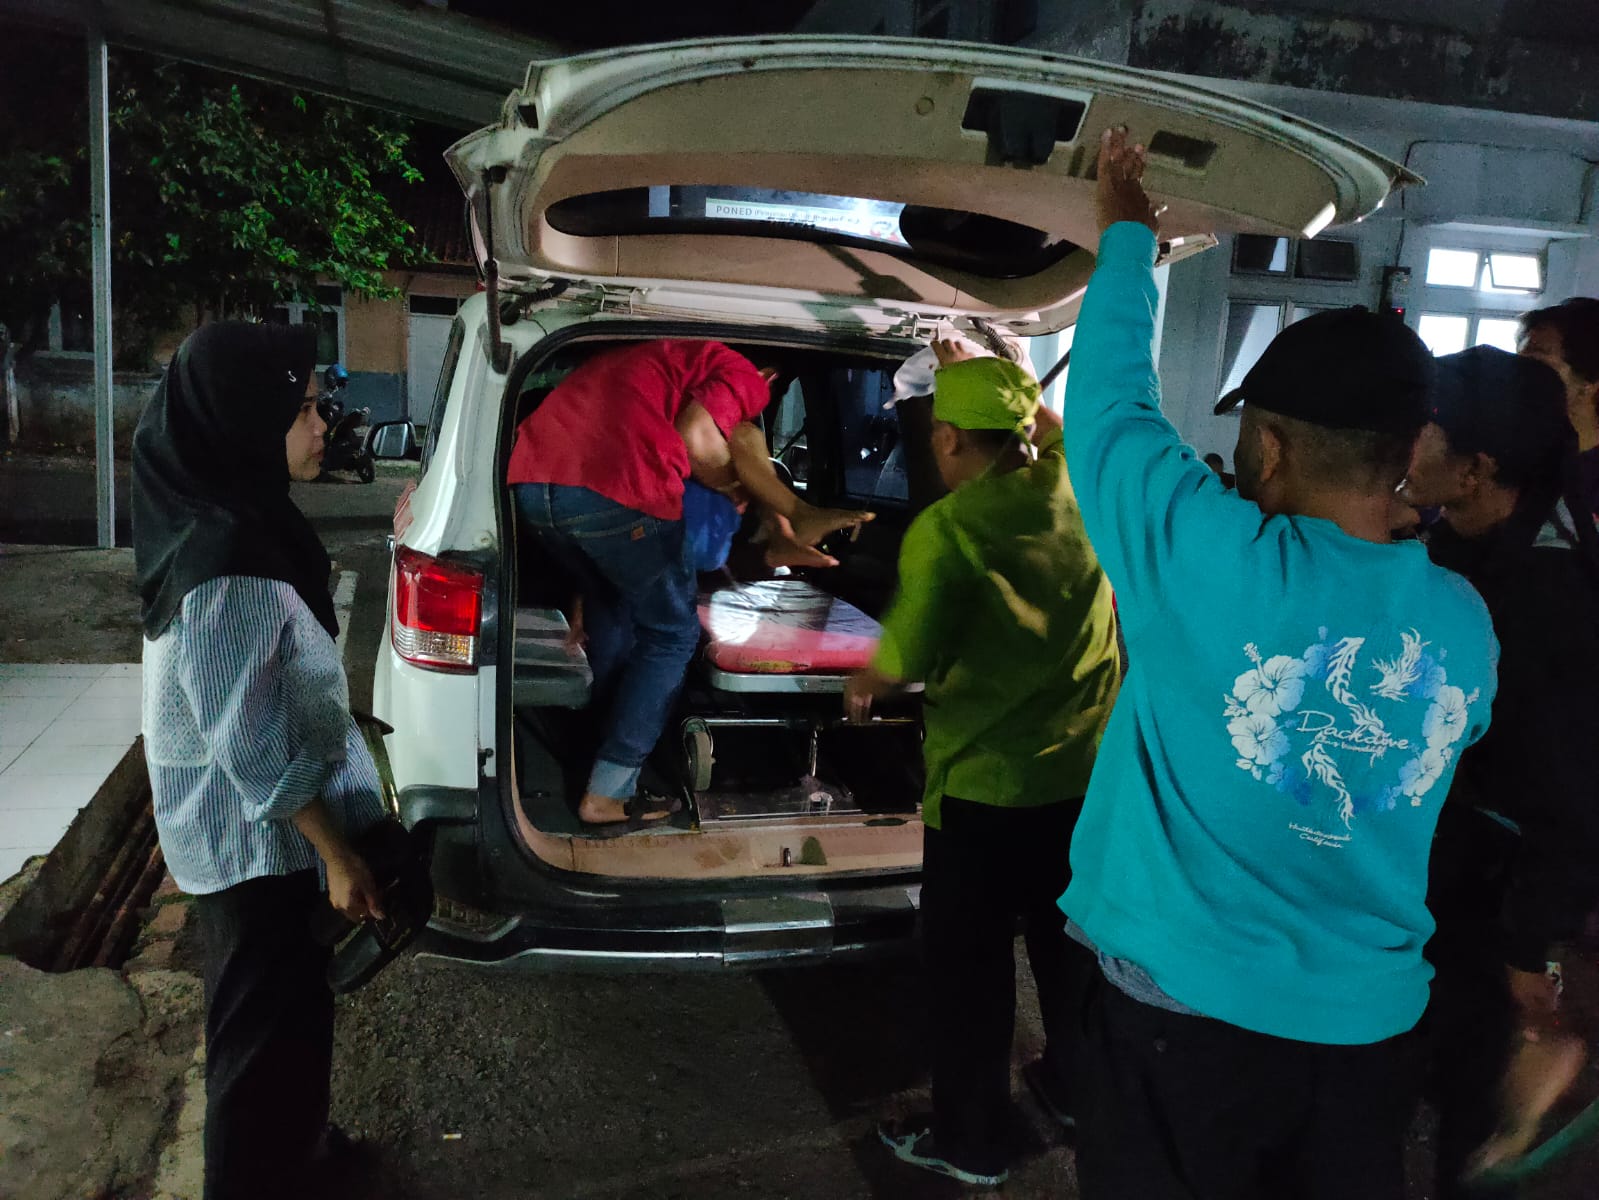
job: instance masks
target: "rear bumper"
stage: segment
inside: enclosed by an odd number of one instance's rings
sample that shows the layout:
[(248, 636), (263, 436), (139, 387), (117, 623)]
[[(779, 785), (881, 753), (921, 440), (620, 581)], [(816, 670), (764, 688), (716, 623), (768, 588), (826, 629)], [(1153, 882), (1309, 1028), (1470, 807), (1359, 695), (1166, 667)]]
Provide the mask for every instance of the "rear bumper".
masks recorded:
[(920, 884), (701, 901), (685, 905), (628, 907), (619, 913), (613, 905), (586, 915), (573, 912), (508, 915), (495, 922), (478, 918), (468, 922), (437, 914), (414, 949), (419, 958), (503, 970), (614, 972), (801, 965), (910, 952), (914, 942)]
[(847, 879), (781, 891), (729, 886), (730, 881), (685, 888), (571, 875), (540, 868), (507, 845), (511, 834), (484, 820), (482, 794), (464, 789), (416, 786), (401, 790), (397, 801), (404, 825), (427, 828), (433, 839), (433, 878), (443, 902), (413, 949), (419, 958), (501, 969), (619, 971), (794, 965), (908, 952), (914, 943), (921, 888), (919, 873)]

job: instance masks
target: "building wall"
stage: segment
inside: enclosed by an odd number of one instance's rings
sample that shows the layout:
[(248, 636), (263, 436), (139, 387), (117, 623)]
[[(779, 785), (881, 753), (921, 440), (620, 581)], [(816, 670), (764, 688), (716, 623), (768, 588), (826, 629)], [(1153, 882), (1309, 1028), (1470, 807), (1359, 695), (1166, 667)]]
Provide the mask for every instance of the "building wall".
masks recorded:
[(404, 374), (406, 366), (408, 297), (415, 295), (463, 299), (472, 295), (480, 288), (475, 272), (467, 269), (391, 271), (384, 273), (384, 283), (401, 291), (401, 297), (387, 300), (363, 300), (352, 296), (345, 299), (345, 364), (350, 370), (376, 374)]
[[(94, 363), (92, 355), (35, 354), (17, 364), (15, 376), (18, 389), (19, 429), (18, 446), (23, 449), (50, 452), (65, 450), (91, 453), (95, 444), (95, 410)], [(131, 448), (132, 436), (145, 405), (161, 378), (160, 372), (118, 372), (113, 375), (113, 439), (117, 457), (126, 457)]]
[[(390, 271), (384, 280), (405, 294), (393, 300), (364, 300), (348, 295), (343, 303), (344, 363), (352, 375), (345, 402), (348, 408), (369, 408), (372, 422), (403, 419), (407, 416), (408, 297), (412, 295), (464, 298), (478, 289), (476, 275), (466, 270)], [(19, 444), (33, 449), (92, 448), (94, 441), (93, 355), (44, 351), (33, 354), (17, 364)], [(118, 371), (114, 385), (114, 434), (119, 456), (128, 452), (134, 427), (161, 374)], [(180, 326), (157, 339), (154, 361), (163, 366), (199, 320), (192, 313)]]
[(366, 300), (347, 296), (344, 305), (344, 364), (351, 375), (344, 401), (347, 409), (368, 408), (371, 422), (400, 419), (404, 412), (406, 328), (404, 300)]
[(1219, 3), (1198, 0), (1142, 0), (1132, 21), (1128, 64), (1164, 71), (1359, 94), (1592, 120), (1599, 116), (1599, 28), (1592, 3), (1560, 3), (1549, 0), (1427, 0), (1398, 5), (1377, 0), (1302, 1), (1286, 4), (1247, 0)]
[(1000, 42), (1004, 22), (1026, 29), (1016, 44), (1103, 61), (1195, 76), (1593, 120), (1599, 117), (1599, 27), (1592, 0), (1408, 0), (1156, 0), (821, 0), (801, 25), (801, 31), (921, 36), (929, 15), (947, 7), (947, 38)]
[(464, 298), (478, 289), (476, 274), (463, 270), (388, 271), (384, 282), (403, 291), (401, 298), (370, 301), (347, 296), (344, 307), (345, 365), (351, 374), (346, 401), (347, 408), (369, 408), (372, 423), (406, 419), (409, 405), (407, 372), (409, 349), (408, 298), (413, 295)]
[(405, 328), (403, 300), (367, 300), (347, 296), (344, 303), (345, 334), (344, 364), (351, 370), (379, 374), (403, 374), (405, 360)]
[[(1424, 187), (1404, 190), (1363, 224), (1329, 230), (1327, 236), (1357, 241), (1362, 275), (1354, 285), (1294, 283), (1293, 303), (1380, 305), (1383, 268), (1406, 265), (1413, 275), (1406, 319), (1414, 326), (1420, 314), (1427, 249), (1433, 244), (1479, 244), (1547, 253), (1546, 290), (1536, 300), (1507, 302), (1529, 308), (1580, 294), (1599, 295), (1599, 213), (1595, 207), (1599, 127), (1588, 123), (1233, 83), (1226, 89), (1290, 111), (1329, 127), (1418, 170), (1428, 180)], [(1231, 460), (1237, 416), (1217, 417), (1210, 413), (1218, 392), (1228, 301), (1276, 296), (1272, 285), (1232, 273), (1230, 237), (1216, 249), (1172, 267), (1161, 366), (1165, 409), (1184, 437), (1202, 451), (1217, 450)]]
[(445, 296), (463, 300), (482, 289), (474, 269), (467, 268), (447, 270), (430, 270), (400, 273), (391, 273), (394, 281), (408, 295)]

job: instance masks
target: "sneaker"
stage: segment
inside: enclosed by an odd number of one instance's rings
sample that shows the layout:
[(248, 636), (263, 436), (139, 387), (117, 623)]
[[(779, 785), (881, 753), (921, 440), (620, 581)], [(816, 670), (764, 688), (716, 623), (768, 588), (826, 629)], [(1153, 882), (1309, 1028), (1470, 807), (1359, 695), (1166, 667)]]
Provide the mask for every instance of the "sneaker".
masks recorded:
[(1059, 1080), (1046, 1068), (1043, 1058), (1026, 1064), (1022, 1070), (1022, 1077), (1039, 1106), (1062, 1128), (1069, 1131), (1075, 1131), (1077, 1122)]
[(941, 1154), (936, 1145), (930, 1122), (924, 1119), (905, 1122), (885, 1122), (878, 1127), (878, 1138), (903, 1162), (974, 1186), (997, 1187), (1008, 1179), (1008, 1170), (1002, 1169), (997, 1172), (982, 1172), (962, 1167)]

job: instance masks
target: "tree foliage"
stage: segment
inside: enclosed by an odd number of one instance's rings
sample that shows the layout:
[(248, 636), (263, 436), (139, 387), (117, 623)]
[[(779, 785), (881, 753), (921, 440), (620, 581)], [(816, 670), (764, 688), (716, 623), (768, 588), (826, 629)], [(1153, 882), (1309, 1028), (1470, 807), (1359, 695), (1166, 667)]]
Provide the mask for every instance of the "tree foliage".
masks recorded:
[[(154, 335), (181, 325), (195, 313), (259, 312), (288, 300), (314, 301), (318, 277), (364, 297), (390, 296), (382, 272), (414, 260), (411, 227), (399, 217), (389, 197), (422, 177), (406, 156), (411, 133), (407, 120), (357, 106), (121, 51), (110, 60), (112, 274), (119, 362), (144, 365)], [(87, 297), (90, 277), (87, 55), (81, 43), (43, 36), (15, 35), (0, 50), (0, 317), (25, 350), (41, 344), (50, 307), (60, 297)]]

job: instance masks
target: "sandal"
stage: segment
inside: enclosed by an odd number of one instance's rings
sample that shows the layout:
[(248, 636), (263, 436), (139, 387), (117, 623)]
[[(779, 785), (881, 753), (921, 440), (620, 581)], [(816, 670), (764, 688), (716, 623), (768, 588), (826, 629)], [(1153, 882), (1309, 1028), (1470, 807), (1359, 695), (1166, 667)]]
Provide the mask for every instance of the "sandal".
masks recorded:
[(576, 836), (592, 839), (610, 839), (629, 835), (665, 825), (670, 816), (681, 810), (681, 803), (674, 799), (641, 795), (624, 802), (626, 819), (621, 821), (594, 823), (579, 820), (581, 830)]

